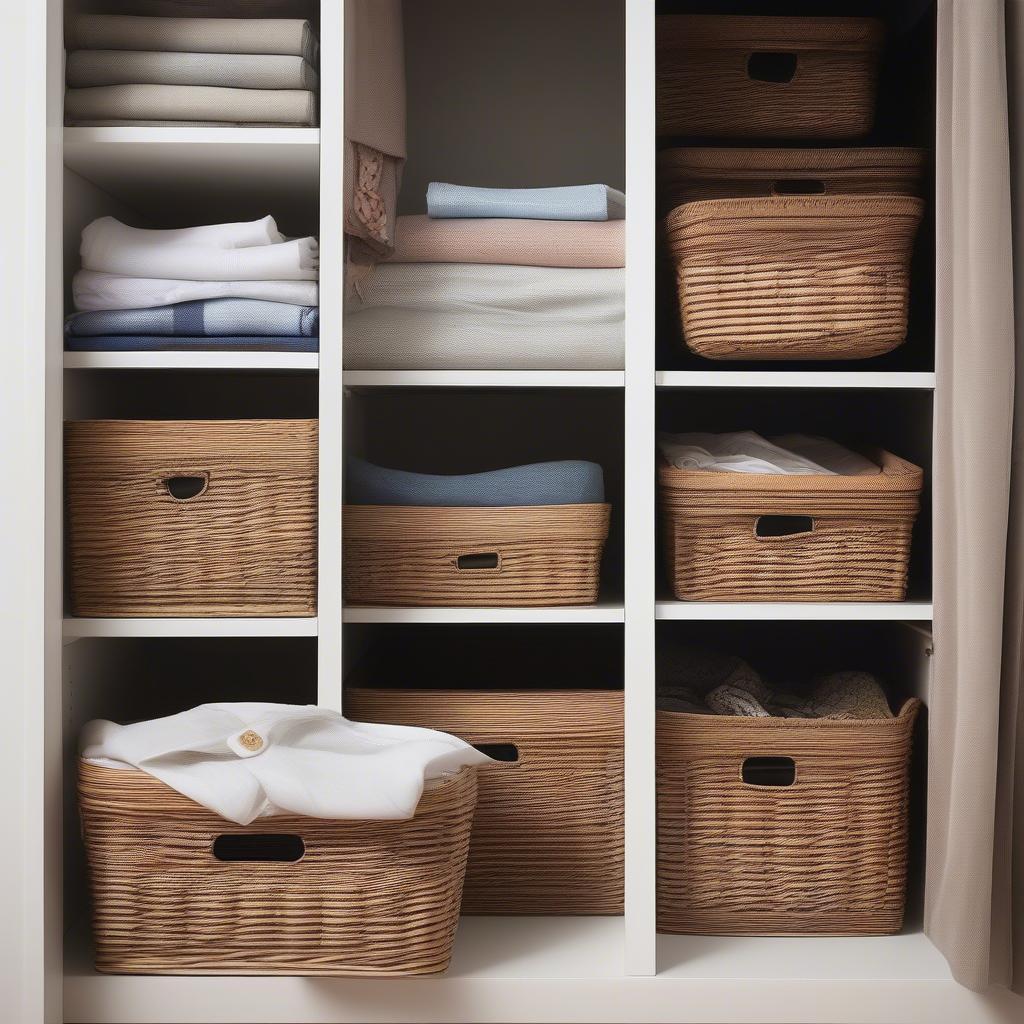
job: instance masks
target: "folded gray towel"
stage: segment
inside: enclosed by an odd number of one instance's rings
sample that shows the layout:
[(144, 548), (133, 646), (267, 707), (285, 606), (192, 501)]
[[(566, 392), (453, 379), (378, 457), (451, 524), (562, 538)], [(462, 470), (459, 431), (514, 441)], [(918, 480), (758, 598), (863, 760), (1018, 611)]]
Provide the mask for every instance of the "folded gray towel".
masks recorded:
[(468, 475), (430, 475), (380, 467), (356, 458), (348, 458), (347, 465), (346, 500), (349, 504), (370, 505), (400, 505), (446, 507), (504, 507), (602, 503), (604, 499), (603, 471), (598, 464), (582, 461), (563, 461), (539, 463)]

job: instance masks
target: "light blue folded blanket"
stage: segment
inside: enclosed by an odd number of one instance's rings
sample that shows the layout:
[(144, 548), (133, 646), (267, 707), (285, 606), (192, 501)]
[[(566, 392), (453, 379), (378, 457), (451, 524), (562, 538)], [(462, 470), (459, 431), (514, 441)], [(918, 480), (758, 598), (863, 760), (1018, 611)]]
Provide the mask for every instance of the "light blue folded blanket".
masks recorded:
[(601, 184), (528, 189), (496, 189), (431, 182), (427, 191), (427, 210), (430, 218), (496, 218), (579, 221), (601, 221), (623, 219), (625, 215), (625, 196), (621, 192)]
[(583, 461), (557, 461), (533, 464), (467, 475), (437, 475), (416, 473), (380, 467), (351, 456), (347, 461), (346, 502), (359, 505), (395, 505), (457, 507), (502, 507), (602, 503), (604, 499), (603, 471), (599, 464)]
[(206, 336), (274, 336), (316, 337), (318, 333), (318, 307), (254, 299), (232, 298), (217, 298), (182, 302), (158, 307), (82, 312), (70, 316), (65, 323), (65, 334), (76, 336), (101, 336), (122, 335), (155, 336), (161, 335), (193, 337)]
[(242, 336), (121, 335), (98, 335), (82, 336), (66, 335), (65, 340), (65, 350), (71, 352), (134, 351), (272, 351), (296, 353), (318, 352), (319, 337), (246, 335)]

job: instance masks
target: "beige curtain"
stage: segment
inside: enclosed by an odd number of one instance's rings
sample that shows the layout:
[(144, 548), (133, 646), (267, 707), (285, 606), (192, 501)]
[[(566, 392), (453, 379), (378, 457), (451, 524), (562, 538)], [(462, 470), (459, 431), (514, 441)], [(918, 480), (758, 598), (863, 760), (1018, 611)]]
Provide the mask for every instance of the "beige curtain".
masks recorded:
[[(957, 980), (973, 989), (1003, 984), (1024, 992), (1021, 858), (1024, 734), (1021, 724), (1022, 636), (1024, 618), (1024, 382), (1015, 399), (1016, 348), (1024, 368), (1024, 330), (1015, 334), (1009, 95), (1024, 79), (1017, 51), (1023, 0), (939, 0), (936, 162), (938, 285), (936, 356), (940, 385), (935, 399), (936, 437), (934, 482), (936, 547), (934, 575), (936, 648), (929, 717), (929, 778), (925, 929), (945, 955)], [(1024, 226), (1024, 188), (1017, 187), (1016, 224)], [(1016, 231), (1017, 246), (1024, 244), (1024, 231)], [(1024, 139), (1024, 125), (1017, 126), (1014, 135)]]

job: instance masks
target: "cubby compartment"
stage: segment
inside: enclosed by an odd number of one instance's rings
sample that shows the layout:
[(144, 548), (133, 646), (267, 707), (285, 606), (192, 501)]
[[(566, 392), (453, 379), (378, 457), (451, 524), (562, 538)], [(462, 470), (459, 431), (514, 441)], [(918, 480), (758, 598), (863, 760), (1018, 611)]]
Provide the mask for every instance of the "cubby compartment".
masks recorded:
[[(657, 632), (659, 961), (664, 972), (687, 971), (687, 960), (718, 941), (704, 935), (760, 936), (760, 952), (770, 955), (771, 935), (914, 935), (921, 927), (927, 750), (924, 708), (929, 700), (931, 629), (908, 623), (819, 623), (722, 621), (713, 623), (660, 623)], [(883, 691), (890, 719), (880, 708)]]
[(430, 727), (458, 735), (495, 759), (478, 770), (479, 797), (461, 912), (470, 915), (622, 915), (623, 909), (624, 804), (623, 799), (623, 652), (621, 627), (612, 625), (481, 625), (347, 626), (346, 643), (353, 664), (346, 677), (343, 711), (352, 720)]
[[(355, 486), (346, 495), (348, 562), (346, 566), (350, 604), (424, 604), (444, 607), (502, 605), (533, 607), (592, 604), (599, 570), (598, 604), (619, 604), (622, 592), (622, 503), (623, 495), (622, 396), (618, 391), (363, 388), (353, 391), (346, 405), (346, 454), (378, 467), (443, 476), (470, 474), (565, 460), (600, 465), (604, 495), (587, 493), (585, 502), (522, 504), (518, 507), (447, 507), (439, 497), (415, 506), (402, 499), (355, 504)], [(571, 486), (580, 474), (593, 475), (592, 467), (566, 467), (567, 481)], [(483, 562), (468, 561), (473, 556), (491, 556)], [(449, 503), (473, 506), (469, 499)]]
[[(696, 492), (689, 506), (685, 491), (673, 490), (673, 472), (661, 458), (661, 563), (686, 576), (675, 580), (674, 589), (705, 599), (772, 601), (773, 588), (765, 573), (776, 573), (778, 600), (899, 601), (902, 574), (882, 573), (889, 583), (867, 570), (881, 555), (881, 547), (871, 545), (871, 515), (902, 518), (902, 545), (892, 558), (906, 559), (906, 532), (911, 523), (906, 599), (930, 600), (931, 537), (929, 483), (931, 468), (931, 393), (926, 390), (834, 390), (802, 389), (790, 394), (769, 388), (662, 388), (658, 395), (657, 430), (667, 433), (752, 431), (767, 438), (791, 434), (825, 437), (883, 466), (877, 499), (867, 490), (860, 496), (851, 493), (849, 525), (836, 520), (834, 544), (821, 537), (805, 551), (798, 541), (812, 538), (815, 514), (834, 519), (841, 514), (827, 509), (839, 499), (825, 488), (818, 499), (810, 490), (791, 494), (800, 477), (777, 478), (756, 476), (766, 490), (731, 490), (733, 510), (701, 505), (704, 498)], [(707, 586), (695, 580), (686, 560), (695, 543), (721, 545), (720, 565), (704, 564)], [(722, 476), (729, 488), (742, 488), (746, 474), (733, 473)], [(878, 536), (887, 545), (894, 541), (895, 527)], [(849, 574), (865, 573), (862, 586), (840, 567), (848, 562)], [(781, 557), (787, 538), (793, 557)], [(722, 582), (727, 568), (735, 587)], [(754, 540), (743, 540), (753, 530)], [(867, 544), (858, 556), (858, 544)]]

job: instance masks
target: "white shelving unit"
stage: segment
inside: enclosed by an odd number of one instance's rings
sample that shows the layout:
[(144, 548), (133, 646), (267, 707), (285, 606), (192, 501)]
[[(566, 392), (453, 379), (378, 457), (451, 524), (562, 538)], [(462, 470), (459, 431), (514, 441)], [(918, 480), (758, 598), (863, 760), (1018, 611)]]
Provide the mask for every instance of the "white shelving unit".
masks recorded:
[[(48, 0), (39, 29), (48, 83), (44, 178), (36, 204), (48, 214), (37, 263), (44, 269), (45, 347), (47, 517), (40, 534), (46, 561), (45, 681), (25, 699), (35, 800), (27, 814), (26, 852), (32, 867), (26, 896), (38, 925), (25, 941), (32, 1024), (369, 1024), (373, 1022), (692, 1022), (696, 1024), (987, 1024), (1012, 1019), (1013, 999), (978, 996), (954, 984), (942, 957), (913, 921), (899, 937), (839, 939), (658, 936), (656, 931), (655, 708), (656, 641), (659, 631), (762, 622), (895, 630), (905, 623), (913, 687), (926, 693), (932, 602), (924, 587), (900, 604), (688, 603), (660, 597), (653, 451), (659, 402), (714, 401), (714, 390), (770, 401), (772, 391), (913, 402), (922, 410), (944, 383), (932, 370), (658, 369), (656, 363), (655, 0), (623, 0), (612, 29), (590, 40), (625, 54), (625, 163), (628, 188), (625, 369), (596, 371), (342, 370), (343, 5), (320, 2), (320, 129), (62, 128), (62, 1)], [(75, 729), (87, 714), (117, 715), (118, 700), (146, 700), (145, 677), (114, 678), (143, 664), (150, 653), (223, 644), (229, 652), (244, 650), (255, 673), (265, 652), (282, 699), (311, 700), (341, 710), (347, 648), (380, 627), (460, 625), (547, 626), (570, 636), (592, 626), (623, 636), (625, 705), (625, 912), (622, 918), (463, 918), (451, 970), (441, 978), (403, 980), (104, 976), (93, 971), (71, 788)], [(233, 407), (300, 406), (319, 418), (318, 608), (316, 617), (211, 619), (67, 618), (61, 569), (61, 420), (110, 402), (111, 376), (145, 395), (201, 377), (213, 381)], [(598, 426), (618, 519), (610, 597), (589, 608), (344, 608), (341, 582), (343, 453), (361, 449), (398, 401), (422, 412), (463, 401), (470, 410), (524, 396), (546, 408), (563, 396)], [(81, 226), (101, 214), (186, 222), (266, 214), (321, 237), (320, 353), (63, 353), (60, 312)], [(507, 15), (512, 33), (554, 31), (529, 3)], [(515, 52), (513, 65), (544, 82), (558, 69), (531, 66), (528, 53)], [(473, 0), (444, 0), (441, 23), (450, 15), (474, 11)], [(916, 422), (917, 441), (927, 448), (931, 422)], [(571, 80), (566, 94), (586, 96), (587, 82)], [(570, 148), (577, 144), (560, 123), (554, 129)], [(614, 117), (602, 108), (593, 125)]]

